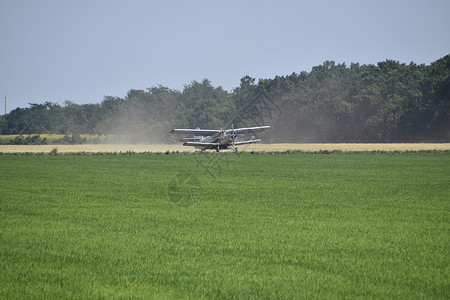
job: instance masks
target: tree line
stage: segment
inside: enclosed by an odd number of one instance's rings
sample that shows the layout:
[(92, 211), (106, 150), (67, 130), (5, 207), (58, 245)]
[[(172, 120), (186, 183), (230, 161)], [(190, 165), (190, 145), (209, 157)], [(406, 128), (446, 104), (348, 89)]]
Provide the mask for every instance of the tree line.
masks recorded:
[(264, 136), (265, 140), (272, 142), (450, 142), (450, 54), (428, 65), (411, 63), (406, 64), (393, 60), (388, 60), (375, 64), (362, 65), (355, 63), (348, 65), (327, 61), (308, 72), (293, 73), (287, 76), (277, 76), (271, 79), (257, 79), (247, 76), (241, 78), (239, 86), (231, 91), (212, 86), (207, 78), (200, 82), (194, 81), (184, 86), (182, 91), (174, 90), (161, 86), (140, 90), (131, 89), (125, 97), (105, 96), (101, 103), (80, 105), (66, 100), (62, 105), (56, 103), (31, 104), (26, 108), (16, 108), (8, 114), (0, 117), (0, 134), (83, 134), (112, 135), (122, 142), (146, 142), (163, 143), (176, 141), (168, 134), (171, 128), (216, 128), (268, 125), (273, 127)]

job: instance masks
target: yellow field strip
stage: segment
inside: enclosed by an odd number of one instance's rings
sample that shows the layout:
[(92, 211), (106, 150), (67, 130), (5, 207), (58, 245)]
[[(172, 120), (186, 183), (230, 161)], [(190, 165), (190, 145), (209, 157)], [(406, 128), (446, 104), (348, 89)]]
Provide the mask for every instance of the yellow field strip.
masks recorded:
[[(349, 151), (374, 151), (378, 150), (385, 151), (399, 151), (440, 150), (450, 150), (450, 143), (389, 143), (343, 144), (345, 143), (333, 144), (297, 144), (281, 143), (279, 144), (262, 144), (244, 145), (239, 147), (239, 151), (264, 151), (268, 152), (271, 151), (280, 152), (289, 150), (314, 151), (326, 150), (330, 151), (334, 150)], [(191, 152), (199, 150), (179, 144), (175, 145), (170, 145), (130, 144), (86, 144), (84, 145), (0, 145), (0, 152), (5, 153), (19, 153), (32, 152), (34, 153), (49, 152), (56, 148), (59, 153), (86, 152), (92, 152), (96, 153), (101, 152), (121, 152), (132, 151), (137, 153), (148, 152), (185, 151)]]
[(385, 151), (395, 151), (397, 150), (402, 151), (437, 150), (450, 150), (450, 143), (327, 143), (295, 144), (282, 143), (278, 144), (254, 144), (244, 149), (251, 151), (283, 151), (290, 150), (313, 151), (327, 150), (332, 151), (332, 150), (351, 151), (374, 151), (378, 150)]

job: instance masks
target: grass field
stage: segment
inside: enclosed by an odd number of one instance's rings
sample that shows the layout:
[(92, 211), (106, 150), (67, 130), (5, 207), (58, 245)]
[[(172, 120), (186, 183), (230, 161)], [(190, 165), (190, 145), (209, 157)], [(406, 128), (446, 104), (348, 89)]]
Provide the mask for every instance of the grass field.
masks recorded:
[(450, 298), (450, 217), (450, 155), (445, 153), (427, 154), (270, 154), (223, 154), (145, 155), (49, 155), (28, 156), (0, 155), (0, 298), (266, 298), (296, 298), (307, 297), (330, 298)]
[[(295, 144), (286, 143), (272, 144), (264, 144), (259, 143), (255, 144), (243, 145), (239, 147), (239, 152), (252, 152), (250, 151), (263, 152), (303, 151), (307, 152), (340, 150), (338, 151), (412, 151), (435, 150), (443, 151), (450, 150), (450, 143), (355, 143), (324, 143), (303, 144), (299, 143)], [(167, 151), (192, 152), (200, 150), (184, 146), (180, 143), (177, 144), (93, 144), (71, 145), (0, 145), (0, 153), (47, 153), (56, 148), (61, 153), (73, 153), (84, 152), (97, 153), (102, 152), (107, 153), (132, 151), (137, 153), (150, 152), (165, 152)]]

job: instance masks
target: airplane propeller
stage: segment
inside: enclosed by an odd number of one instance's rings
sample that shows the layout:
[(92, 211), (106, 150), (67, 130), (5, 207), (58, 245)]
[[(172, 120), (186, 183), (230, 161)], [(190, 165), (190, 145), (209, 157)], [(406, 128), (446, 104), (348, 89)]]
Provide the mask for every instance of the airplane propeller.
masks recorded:
[(232, 123), (231, 135), (232, 143), (232, 147), (235, 152), (237, 152), (237, 148), (235, 146), (235, 139), (237, 136), (237, 135), (234, 130), (234, 126)]

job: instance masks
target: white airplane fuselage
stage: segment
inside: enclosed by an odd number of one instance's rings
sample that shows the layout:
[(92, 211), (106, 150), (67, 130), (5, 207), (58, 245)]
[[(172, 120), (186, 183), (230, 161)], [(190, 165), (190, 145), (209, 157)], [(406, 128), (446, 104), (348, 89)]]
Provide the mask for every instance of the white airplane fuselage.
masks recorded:
[[(224, 132), (226, 133), (221, 133), (216, 135), (203, 137), (200, 137), (199, 141), (203, 143), (218, 143), (219, 145), (219, 149), (227, 149), (232, 146), (233, 140), (235, 134), (231, 133), (232, 132), (228, 133)], [(217, 146), (194, 146), (194, 148), (203, 150), (210, 149), (217, 149)]]

